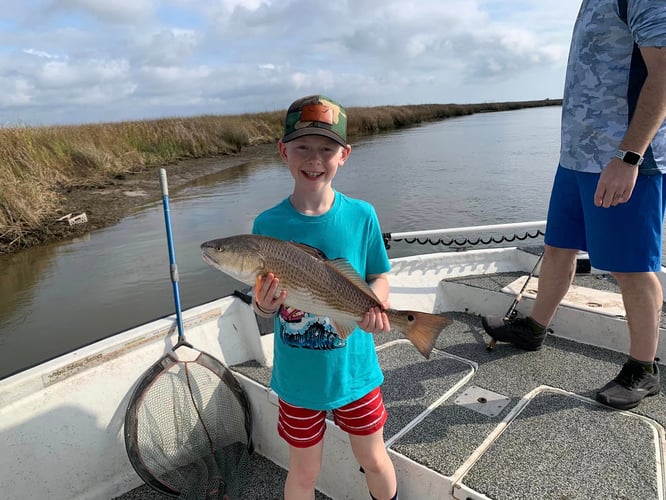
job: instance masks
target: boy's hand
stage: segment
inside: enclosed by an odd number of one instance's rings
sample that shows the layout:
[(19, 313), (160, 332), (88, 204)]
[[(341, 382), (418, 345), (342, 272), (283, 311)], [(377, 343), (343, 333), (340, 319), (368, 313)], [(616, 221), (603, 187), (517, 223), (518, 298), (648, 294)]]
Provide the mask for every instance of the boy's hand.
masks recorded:
[(273, 273), (269, 273), (263, 277), (257, 276), (253, 291), (253, 296), (256, 304), (261, 312), (271, 314), (275, 313), (284, 302), (287, 294), (285, 290), (279, 290), (279, 279)]
[(365, 331), (372, 334), (381, 333), (386, 333), (390, 332), (390, 323), (387, 315), (385, 311), (378, 307), (371, 307), (364, 315), (361, 321), (358, 323), (360, 328)]

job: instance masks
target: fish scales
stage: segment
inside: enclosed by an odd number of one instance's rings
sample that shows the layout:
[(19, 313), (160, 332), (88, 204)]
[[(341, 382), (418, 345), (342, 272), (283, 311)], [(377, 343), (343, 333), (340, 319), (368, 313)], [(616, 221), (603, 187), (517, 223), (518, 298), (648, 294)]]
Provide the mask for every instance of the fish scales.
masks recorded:
[(280, 240), (274, 241), (264, 241), (261, 251), (266, 262), (265, 273), (271, 272), (279, 278), (281, 286), (288, 290), (288, 296), (287, 303), (295, 308), (324, 315), (346, 312), (349, 318), (359, 320), (370, 307), (382, 305), (378, 301), (371, 298), (338, 271), (321, 260), (305, 252), (293, 245), (286, 245)]

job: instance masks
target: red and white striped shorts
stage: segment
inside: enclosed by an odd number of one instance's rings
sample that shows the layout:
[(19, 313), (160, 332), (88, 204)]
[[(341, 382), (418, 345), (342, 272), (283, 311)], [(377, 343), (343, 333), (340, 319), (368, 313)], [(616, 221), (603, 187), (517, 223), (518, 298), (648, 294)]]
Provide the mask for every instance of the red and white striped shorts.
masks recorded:
[[(324, 438), (326, 411), (312, 410), (292, 405), (279, 398), (278, 429), (279, 435), (292, 446), (302, 448), (310, 447), (320, 442)], [(379, 387), (361, 398), (338, 409), (333, 410), (334, 421), (341, 429), (350, 434), (357, 435), (369, 435), (379, 430), (383, 427), (388, 415), (384, 406), (381, 391)]]

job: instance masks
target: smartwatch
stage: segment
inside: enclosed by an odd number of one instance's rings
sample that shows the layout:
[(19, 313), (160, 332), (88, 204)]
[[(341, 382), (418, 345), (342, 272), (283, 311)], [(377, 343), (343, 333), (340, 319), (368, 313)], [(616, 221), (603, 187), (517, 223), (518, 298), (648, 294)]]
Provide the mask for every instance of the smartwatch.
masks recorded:
[(633, 166), (640, 166), (643, 162), (643, 156), (637, 152), (631, 151), (618, 150), (615, 156), (621, 159), (623, 162)]

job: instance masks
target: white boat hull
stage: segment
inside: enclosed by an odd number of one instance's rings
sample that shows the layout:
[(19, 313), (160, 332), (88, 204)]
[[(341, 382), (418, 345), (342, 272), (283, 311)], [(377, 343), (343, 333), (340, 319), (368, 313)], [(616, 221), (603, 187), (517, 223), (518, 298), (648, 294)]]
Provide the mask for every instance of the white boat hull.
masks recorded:
[[(142, 484), (127, 458), (123, 435), (125, 411), (134, 386), (147, 368), (172, 347), (177, 339), (173, 316), (116, 335), (0, 381), (0, 490), (6, 499), (47, 498), (51, 500), (106, 499), (117, 497)], [(442, 281), (457, 277), (520, 271), (528, 274), (538, 257), (514, 248), (505, 248), (425, 255), (393, 259), (391, 305), (396, 308), (430, 311), (459, 311), (475, 314), (496, 314), (507, 309), (514, 297), (503, 292), (471, 290), (460, 283)], [(187, 340), (198, 349), (205, 351), (230, 366), (254, 360), (261, 366), (272, 366), (272, 335), (260, 335), (252, 309), (236, 297), (227, 297), (183, 312)], [(443, 475), (390, 448), (395, 438), (386, 442), (399, 475), (401, 498), (418, 499), (489, 498), (466, 486), (464, 476), (484, 451), (481, 447), (452, 474)], [(367, 487), (349, 448), (347, 436), (329, 421), (325, 445), (325, 462), (317, 489), (336, 499), (367, 498)], [(620, 319), (570, 308), (560, 308), (553, 323), (560, 336), (624, 353), (627, 347), (626, 321)], [(238, 378), (250, 397), (253, 417), (253, 433), (256, 451), (282, 467), (287, 466), (287, 447), (275, 432), (277, 415), (276, 396), (270, 389), (241, 373)], [(661, 490), (657, 498), (664, 500), (664, 444), (663, 427), (655, 427), (657, 449), (662, 450), (657, 467)], [(443, 397), (450, 398), (474, 377), (475, 363), (469, 361), (469, 373)], [(528, 311), (530, 299), (524, 299), (518, 309)], [(662, 341), (658, 355), (666, 360), (665, 346)], [(505, 419), (496, 432), (507, 427), (509, 420)], [(551, 389), (542, 387), (540, 394)]]

